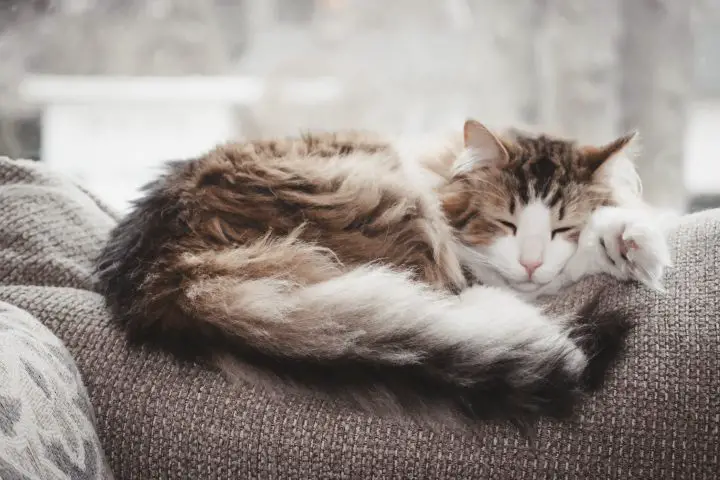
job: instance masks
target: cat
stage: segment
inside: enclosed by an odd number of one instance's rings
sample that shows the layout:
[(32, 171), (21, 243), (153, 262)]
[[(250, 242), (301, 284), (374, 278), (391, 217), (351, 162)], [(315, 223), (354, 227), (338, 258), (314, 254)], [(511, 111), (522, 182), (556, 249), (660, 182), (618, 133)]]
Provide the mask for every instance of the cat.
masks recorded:
[[(331, 393), (378, 412), (389, 410), (453, 419), (506, 418), (519, 422), (545, 415), (560, 417), (570, 414), (585, 390), (598, 387), (608, 366), (618, 354), (631, 323), (631, 312), (604, 309), (597, 297), (568, 315), (551, 316), (516, 293), (542, 290), (579, 257), (590, 273), (603, 269), (624, 278), (636, 271), (637, 260), (648, 260), (645, 270), (662, 269), (662, 258), (629, 252), (645, 251), (644, 236), (633, 236), (634, 222), (623, 231), (624, 210), (613, 195), (620, 182), (607, 172), (629, 140), (626, 136), (603, 147), (581, 147), (570, 141), (540, 136), (499, 137), (476, 121), (468, 120), (455, 149), (408, 158), (381, 137), (358, 132), (309, 134), (298, 138), (226, 144), (194, 160), (172, 162), (112, 232), (97, 262), (98, 289), (132, 341), (155, 345), (192, 358), (211, 358), (229, 374), (272, 389), (274, 375), (320, 394)], [(589, 219), (601, 208), (620, 209), (622, 222), (606, 222), (595, 246), (605, 239), (603, 251), (577, 248)], [(531, 243), (545, 229), (541, 246)], [(479, 281), (499, 286), (471, 286)]]

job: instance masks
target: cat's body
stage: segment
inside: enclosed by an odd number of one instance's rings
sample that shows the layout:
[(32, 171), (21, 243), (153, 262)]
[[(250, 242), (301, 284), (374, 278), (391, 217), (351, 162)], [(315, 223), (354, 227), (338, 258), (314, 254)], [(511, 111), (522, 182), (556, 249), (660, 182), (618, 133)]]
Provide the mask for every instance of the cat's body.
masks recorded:
[[(624, 146), (625, 141), (600, 149), (582, 151), (567, 142), (525, 138), (526, 144), (500, 142), (480, 125), (467, 123), (463, 148), (414, 160), (398, 155), (387, 142), (359, 134), (326, 134), (269, 142), (254, 142), (222, 146), (198, 160), (175, 163), (113, 232), (99, 263), (100, 290), (134, 339), (154, 341), (182, 352), (232, 359), (236, 356), (266, 372), (335, 390), (372, 404), (420, 408), (440, 405), (472, 417), (565, 414), (585, 384), (595, 382), (620, 346), (628, 318), (619, 312), (600, 312), (597, 302), (586, 305), (578, 315), (552, 319), (504, 288), (468, 287), (478, 281), (510, 287), (527, 295), (552, 293), (577, 277), (602, 270), (627, 278), (636, 270), (622, 237), (624, 224), (599, 232), (617, 244), (585, 251), (575, 245), (593, 212), (602, 207), (614, 209), (613, 185), (599, 179), (601, 166)], [(533, 258), (523, 259), (528, 278), (516, 281), (516, 271), (492, 263), (493, 249), (527, 251), (517, 246), (498, 245), (511, 229), (537, 233), (533, 221), (541, 211), (538, 195), (546, 200), (546, 216), (551, 209), (567, 222), (539, 249), (530, 242)], [(533, 274), (542, 272), (542, 255), (557, 248), (559, 264), (533, 288)], [(543, 168), (558, 163), (554, 172), (534, 171), (530, 163), (540, 158)], [(662, 260), (655, 254), (642, 269), (661, 268)], [(536, 210), (516, 227), (510, 219)], [(558, 234), (566, 238), (560, 247), (552, 242)], [(524, 187), (516, 176), (529, 176)], [(564, 187), (553, 178), (561, 173)]]

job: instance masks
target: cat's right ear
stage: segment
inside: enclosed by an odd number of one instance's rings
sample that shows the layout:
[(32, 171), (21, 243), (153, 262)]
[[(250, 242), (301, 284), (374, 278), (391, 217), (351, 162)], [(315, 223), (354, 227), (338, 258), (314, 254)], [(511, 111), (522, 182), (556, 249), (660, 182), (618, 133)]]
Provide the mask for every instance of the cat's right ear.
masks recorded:
[(637, 131), (633, 131), (619, 138), (610, 143), (600, 147), (586, 147), (581, 150), (583, 154), (581, 158), (582, 164), (592, 172), (600, 171), (601, 167), (631, 144), (637, 136)]
[(500, 167), (506, 164), (509, 160), (509, 155), (507, 150), (500, 140), (486, 127), (481, 123), (471, 119), (467, 119), (463, 128), (465, 153), (458, 158), (453, 166), (453, 173), (455, 174), (467, 172), (478, 166), (493, 166)]

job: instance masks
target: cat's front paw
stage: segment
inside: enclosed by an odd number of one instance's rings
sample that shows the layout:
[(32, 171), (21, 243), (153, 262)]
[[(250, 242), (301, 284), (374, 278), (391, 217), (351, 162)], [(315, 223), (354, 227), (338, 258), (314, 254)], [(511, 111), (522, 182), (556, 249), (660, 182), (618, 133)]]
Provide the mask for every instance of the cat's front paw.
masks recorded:
[(606, 208), (596, 213), (593, 219), (595, 233), (599, 236), (599, 245), (608, 263), (609, 273), (614, 274), (620, 278), (637, 280), (653, 288), (662, 290), (662, 279), (665, 269), (671, 264), (669, 248), (664, 234), (661, 227), (648, 214), (627, 209), (617, 208)]

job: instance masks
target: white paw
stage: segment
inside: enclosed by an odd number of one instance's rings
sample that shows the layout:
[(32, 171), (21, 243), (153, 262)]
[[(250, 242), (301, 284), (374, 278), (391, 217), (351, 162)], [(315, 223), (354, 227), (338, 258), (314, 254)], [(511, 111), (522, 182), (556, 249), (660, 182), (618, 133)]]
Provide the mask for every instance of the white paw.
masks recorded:
[(606, 258), (610, 272), (621, 278), (637, 280), (655, 289), (662, 290), (662, 279), (665, 268), (671, 265), (669, 248), (661, 227), (657, 224), (646, 214), (632, 210), (617, 208), (607, 208), (597, 212), (593, 220), (594, 226), (593, 230), (599, 237), (598, 241), (602, 252)]

